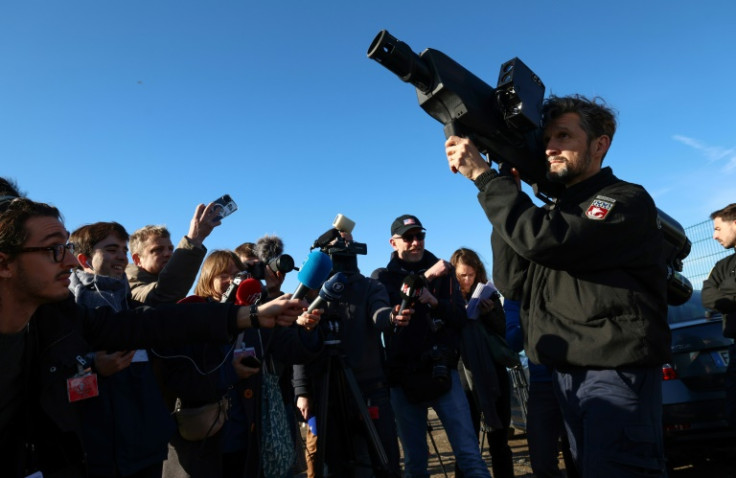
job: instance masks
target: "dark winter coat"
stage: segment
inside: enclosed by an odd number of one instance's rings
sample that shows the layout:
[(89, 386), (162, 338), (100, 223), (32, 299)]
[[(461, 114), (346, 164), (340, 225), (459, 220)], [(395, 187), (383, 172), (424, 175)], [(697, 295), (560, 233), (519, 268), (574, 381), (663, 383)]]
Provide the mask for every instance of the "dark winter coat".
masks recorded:
[(33, 461), (46, 477), (80, 477), (86, 474), (86, 457), (82, 440), (79, 402), (70, 403), (67, 396), (67, 380), (78, 372), (78, 356), (83, 356), (91, 350), (125, 350), (143, 348), (166, 343), (182, 343), (206, 340), (226, 342), (235, 331), (235, 307), (228, 304), (195, 304), (186, 306), (151, 308), (143, 307), (115, 314), (108, 308), (88, 309), (75, 304), (71, 294), (64, 302), (41, 306), (30, 320), (23, 372), (25, 378), (24, 405), (22, 416), (8, 429), (0, 430), (5, 446), (0, 452), (0, 477), (22, 477), (21, 463)]
[[(534, 205), (529, 197), (520, 191), (512, 177), (498, 176), (485, 185), (477, 197), (493, 226), (494, 283), (504, 295), (526, 268), (521, 307), (521, 321), (525, 336), (525, 350), (532, 361), (555, 367), (576, 366), (610, 368), (626, 366), (658, 366), (670, 359), (670, 331), (666, 320), (667, 308), (666, 266), (663, 252), (664, 238), (658, 226), (658, 212), (652, 199), (642, 187), (617, 179), (608, 167), (597, 174), (566, 189), (554, 205), (541, 208)], [(515, 255), (522, 259), (515, 264), (510, 258)]]

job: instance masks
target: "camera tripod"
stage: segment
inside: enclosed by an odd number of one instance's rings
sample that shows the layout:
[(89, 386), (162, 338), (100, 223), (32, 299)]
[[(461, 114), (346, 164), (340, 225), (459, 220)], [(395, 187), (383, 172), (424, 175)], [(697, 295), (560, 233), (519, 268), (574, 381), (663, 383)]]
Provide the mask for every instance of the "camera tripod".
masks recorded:
[[(371, 466), (382, 476), (390, 476), (388, 458), (351, 368), (347, 364), (340, 346), (341, 340), (328, 336), (325, 341), (326, 357), (326, 366), (319, 392), (317, 412), (317, 430), (318, 442), (315, 469), (315, 477), (325, 478), (325, 461), (330, 429), (328, 422), (340, 425), (336, 435), (345, 450), (349, 450), (349, 455), (339, 458), (342, 463), (352, 463), (353, 468), (359, 465), (354, 454), (354, 437), (349, 425), (353, 413), (357, 411), (372, 460), (378, 462), (365, 465)], [(336, 418), (328, 421), (328, 416)]]

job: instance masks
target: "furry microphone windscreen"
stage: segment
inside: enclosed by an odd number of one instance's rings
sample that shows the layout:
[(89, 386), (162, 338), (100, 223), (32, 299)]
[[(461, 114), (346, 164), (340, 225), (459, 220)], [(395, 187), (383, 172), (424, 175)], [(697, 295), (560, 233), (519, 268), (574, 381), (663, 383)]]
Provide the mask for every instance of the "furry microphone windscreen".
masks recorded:
[(277, 257), (283, 254), (284, 246), (282, 241), (278, 236), (272, 235), (266, 235), (257, 240), (254, 250), (255, 254), (262, 262), (267, 263), (272, 259)]

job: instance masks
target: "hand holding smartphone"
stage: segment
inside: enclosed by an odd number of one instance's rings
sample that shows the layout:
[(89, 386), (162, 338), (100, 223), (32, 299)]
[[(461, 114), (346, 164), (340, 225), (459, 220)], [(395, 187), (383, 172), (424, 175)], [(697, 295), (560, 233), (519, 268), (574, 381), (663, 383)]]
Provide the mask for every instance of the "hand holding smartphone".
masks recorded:
[(246, 347), (235, 352), (236, 356), (240, 358), (240, 363), (245, 366), (251, 368), (260, 368), (262, 363), (260, 359), (256, 355), (256, 350), (252, 347)]
[(240, 363), (245, 366), (251, 368), (260, 368), (261, 366), (261, 360), (254, 356), (245, 356), (241, 359)]
[(238, 209), (237, 205), (234, 201), (229, 194), (225, 194), (212, 202), (216, 205), (215, 209), (218, 215), (220, 220), (236, 211)]

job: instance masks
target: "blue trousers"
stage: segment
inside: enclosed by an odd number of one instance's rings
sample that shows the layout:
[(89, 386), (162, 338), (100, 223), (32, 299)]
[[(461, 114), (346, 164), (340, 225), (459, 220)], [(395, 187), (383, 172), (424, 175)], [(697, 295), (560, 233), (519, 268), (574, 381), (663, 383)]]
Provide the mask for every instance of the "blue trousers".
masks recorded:
[(451, 370), (452, 385), (450, 391), (435, 400), (423, 403), (410, 403), (400, 386), (391, 388), (391, 402), (396, 418), (398, 432), (404, 452), (405, 478), (428, 478), (427, 415), (427, 411), (430, 406), (434, 409), (444, 428), (459, 467), (467, 478), (477, 477), (490, 478), (490, 474), (486, 465), (481, 456), (478, 441), (470, 415), (469, 406), (462, 387), (457, 370)]
[[(534, 474), (537, 478), (562, 478), (567, 475), (559, 468), (559, 451), (560, 439), (563, 438), (563, 446), (567, 446), (569, 450), (562, 450), (567, 458), (571, 457), (561, 410), (554, 389), (552, 381), (549, 381), (530, 381), (529, 386), (529, 395), (527, 405), (527, 437), (531, 467)], [(578, 475), (569, 468), (575, 466), (571, 459), (569, 464), (566, 458), (565, 464), (568, 477)]]
[(579, 368), (555, 372), (555, 389), (562, 411), (569, 438), (571, 450), (581, 477), (588, 478), (666, 477), (662, 429), (662, 408), (661, 369), (657, 367), (594, 370)]

